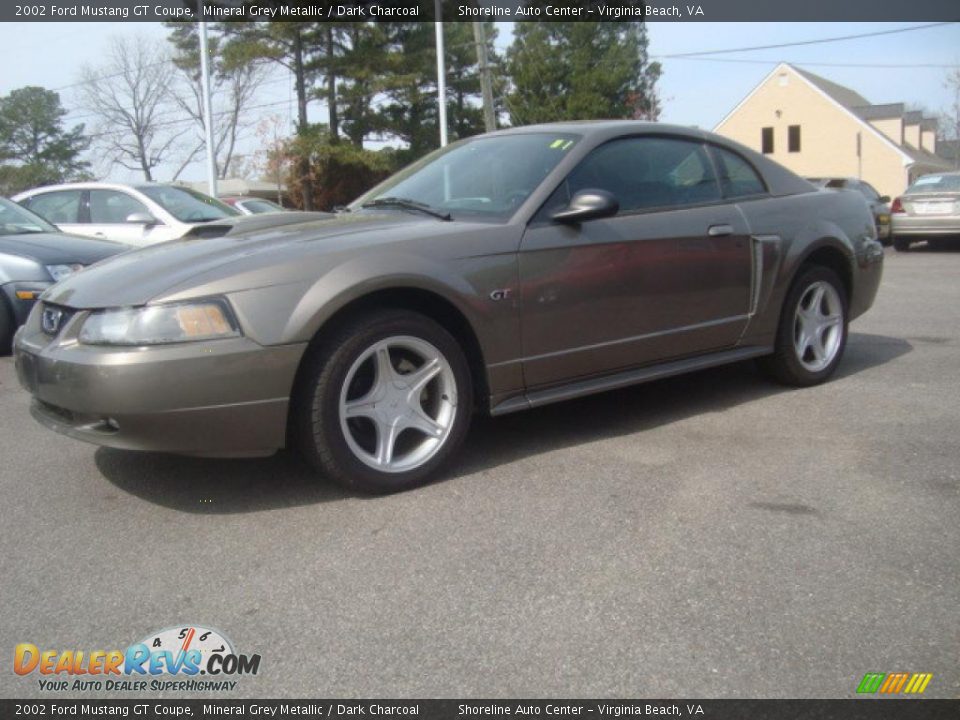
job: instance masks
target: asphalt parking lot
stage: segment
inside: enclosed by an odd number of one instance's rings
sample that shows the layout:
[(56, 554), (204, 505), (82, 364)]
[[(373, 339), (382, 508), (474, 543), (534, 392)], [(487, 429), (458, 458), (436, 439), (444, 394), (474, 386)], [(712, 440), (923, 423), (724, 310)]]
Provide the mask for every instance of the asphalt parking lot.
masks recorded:
[(18, 642), (54, 649), (120, 649), (158, 629), (189, 622), (219, 628), (241, 652), (262, 655), (261, 673), (238, 682), (236, 697), (557, 697), (851, 697), (864, 672), (932, 672), (926, 696), (957, 697), (960, 687), (960, 252), (888, 253), (884, 280), (874, 309), (853, 324), (845, 359), (835, 380), (815, 389), (791, 390), (771, 385), (746, 363), (476, 424), (464, 459), (439, 483), (402, 495), (382, 498), (354, 497), (317, 480), (292, 456), (249, 461), (197, 460), (95, 448), (48, 432), (30, 418), (9, 357), (0, 360), (0, 650), (8, 658), (0, 669), (0, 697), (43, 697), (35, 677), (14, 676), (9, 661)]

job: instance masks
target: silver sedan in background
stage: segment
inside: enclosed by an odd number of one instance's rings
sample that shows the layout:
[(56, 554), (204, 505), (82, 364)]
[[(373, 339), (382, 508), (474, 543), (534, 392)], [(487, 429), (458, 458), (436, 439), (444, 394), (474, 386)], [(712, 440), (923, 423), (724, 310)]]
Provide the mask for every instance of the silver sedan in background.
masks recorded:
[(904, 195), (895, 199), (891, 207), (892, 228), (895, 250), (908, 251), (911, 243), (926, 240), (931, 247), (938, 247), (951, 238), (960, 238), (960, 171), (927, 175), (919, 178), (905, 191)]

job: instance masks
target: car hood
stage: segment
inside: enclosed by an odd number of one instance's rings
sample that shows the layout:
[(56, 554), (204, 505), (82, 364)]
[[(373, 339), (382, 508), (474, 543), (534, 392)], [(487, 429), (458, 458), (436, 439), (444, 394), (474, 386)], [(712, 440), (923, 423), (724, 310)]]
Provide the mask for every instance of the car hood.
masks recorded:
[(28, 257), (44, 265), (67, 264), (79, 263), (85, 265), (89, 265), (127, 250), (130, 246), (106, 240), (99, 240), (58, 233), (31, 233), (16, 235), (0, 235), (0, 253)]
[(235, 227), (224, 228), (214, 237), (192, 236), (133, 250), (61, 282), (46, 292), (43, 300), (78, 308), (93, 308), (142, 305), (171, 294), (214, 283), (217, 293), (316, 279), (337, 258), (342, 261), (354, 254), (365, 252), (375, 246), (392, 245), (462, 232), (470, 223), (443, 221), (411, 213), (388, 211), (381, 214), (366, 213), (342, 214), (323, 219), (271, 227), (238, 222)]

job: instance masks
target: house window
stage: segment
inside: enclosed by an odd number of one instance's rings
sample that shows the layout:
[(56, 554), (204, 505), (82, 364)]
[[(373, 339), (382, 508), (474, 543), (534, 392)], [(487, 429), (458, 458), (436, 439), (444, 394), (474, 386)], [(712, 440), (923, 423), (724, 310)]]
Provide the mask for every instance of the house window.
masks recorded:
[(774, 152), (774, 129), (771, 127), (764, 127), (762, 130), (762, 150), (763, 154), (770, 154)]
[(792, 153), (795, 152), (800, 152), (801, 148), (801, 129), (799, 125), (792, 125), (788, 127), (788, 151)]

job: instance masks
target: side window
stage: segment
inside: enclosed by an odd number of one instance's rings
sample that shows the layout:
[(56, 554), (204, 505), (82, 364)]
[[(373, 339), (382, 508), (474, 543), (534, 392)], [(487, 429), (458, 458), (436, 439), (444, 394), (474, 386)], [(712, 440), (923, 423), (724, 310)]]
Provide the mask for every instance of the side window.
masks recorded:
[(79, 214), (82, 191), (78, 190), (65, 190), (40, 194), (26, 199), (21, 203), (27, 208), (53, 224), (75, 224), (79, 222)]
[(736, 198), (762, 194), (766, 192), (766, 187), (758, 174), (746, 160), (734, 153), (718, 147), (713, 147), (712, 150), (717, 161), (718, 172), (720, 176), (720, 182), (724, 197), (729, 198)]
[(149, 213), (148, 209), (140, 202), (126, 193), (112, 190), (91, 190), (89, 204), (90, 222), (94, 224), (121, 224), (126, 223), (126, 218), (133, 213)]
[(564, 206), (576, 192), (586, 189), (603, 189), (613, 194), (619, 200), (621, 213), (652, 208), (664, 208), (713, 202), (720, 199), (719, 187), (707, 154), (700, 143), (688, 140), (654, 137), (640, 137), (614, 140), (594, 150), (575, 168), (550, 199), (545, 207), (553, 209)]

